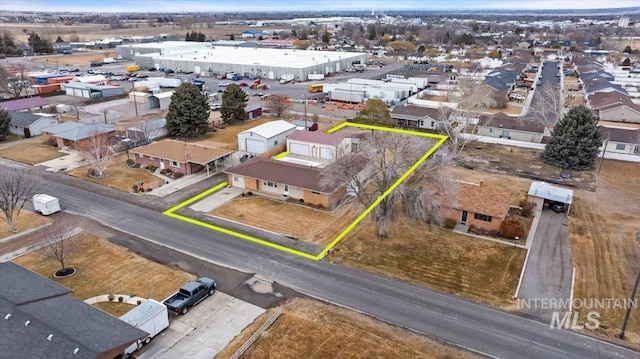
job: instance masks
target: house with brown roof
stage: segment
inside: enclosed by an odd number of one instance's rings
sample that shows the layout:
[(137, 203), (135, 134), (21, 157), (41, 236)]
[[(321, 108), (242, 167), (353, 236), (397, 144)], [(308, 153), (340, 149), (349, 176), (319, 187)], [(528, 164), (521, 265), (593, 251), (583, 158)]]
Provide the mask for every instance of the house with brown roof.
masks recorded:
[(346, 188), (343, 184), (326, 187), (320, 185), (322, 168), (259, 157), (253, 157), (238, 165), (224, 171), (228, 176), (229, 186), (257, 193), (284, 198), (288, 198), (323, 208), (332, 208), (346, 195)]
[(457, 192), (449, 200), (444, 202), (441, 211), (443, 218), (448, 218), (455, 219), (458, 223), (473, 226), (477, 226), (487, 231), (499, 230), (501, 223), (506, 217), (510, 207), (510, 200), (511, 194), (508, 190), (497, 187), (491, 187), (484, 185), (482, 181), (478, 184), (465, 182), (457, 182)]
[(622, 122), (633, 123), (640, 123), (640, 106), (639, 106), (632, 102), (629, 96), (615, 91), (611, 92), (600, 92), (589, 95), (588, 100), (590, 106), (597, 118), (602, 121)]
[(128, 151), (134, 154), (134, 160), (137, 164), (156, 167), (160, 169), (165, 169), (185, 175), (189, 175), (204, 170), (217, 172), (220, 167), (224, 167), (227, 159), (235, 151), (228, 149), (227, 145), (210, 142), (189, 143), (170, 139), (166, 139), (143, 146), (135, 148)]
[(608, 153), (614, 153), (627, 154), (640, 155), (640, 129), (636, 128), (610, 127), (598, 126), (603, 142), (600, 151), (604, 150)]
[(296, 130), (287, 137), (287, 149), (290, 154), (333, 161), (340, 154), (345, 154), (351, 152), (351, 138), (336, 134), (329, 134), (316, 131), (304, 131)]
[(392, 119), (395, 121), (395, 125), (404, 127), (425, 129), (430, 130), (439, 130), (444, 124), (441, 118), (442, 116), (440, 109), (424, 107), (425, 106), (409, 105), (405, 105), (403, 106), (395, 106), (391, 114)]
[(541, 143), (545, 130), (545, 126), (541, 123), (537, 121), (529, 119), (510, 116), (503, 113), (498, 113), (491, 115), (481, 115), (476, 126), (476, 134), (482, 136), (501, 138), (528, 142)]

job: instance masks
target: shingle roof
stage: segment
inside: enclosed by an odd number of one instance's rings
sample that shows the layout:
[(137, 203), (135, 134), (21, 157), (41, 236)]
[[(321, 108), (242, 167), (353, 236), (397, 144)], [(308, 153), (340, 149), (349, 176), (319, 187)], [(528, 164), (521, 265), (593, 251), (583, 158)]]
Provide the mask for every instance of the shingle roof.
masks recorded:
[(42, 116), (32, 114), (32, 113), (16, 111), (10, 111), (11, 117), (11, 124), (18, 127), (28, 127), (42, 117)]
[(479, 118), (478, 125), (480, 126), (501, 128), (528, 132), (543, 133), (545, 128), (543, 124), (537, 121), (523, 118), (513, 117), (504, 117), (508, 115), (498, 113), (492, 116), (482, 115)]
[(329, 134), (316, 131), (301, 131), (297, 130), (290, 134), (286, 137), (291, 140), (307, 142), (332, 146), (338, 146), (345, 137), (340, 135), (333, 134)]
[(19, 110), (23, 110), (36, 107), (40, 107), (48, 105), (48, 104), (44, 99), (39, 96), (32, 97), (22, 99), (0, 102), (0, 109), (12, 110), (16, 111)]
[(300, 165), (288, 162), (268, 159), (260, 157), (254, 157), (223, 172), (253, 178), (261, 180), (284, 184), (322, 193), (332, 193), (341, 186), (337, 185), (330, 188), (323, 188), (320, 183), (322, 169), (308, 166)]
[(395, 106), (391, 114), (392, 118), (411, 119), (416, 119), (430, 118), (436, 120), (440, 120), (441, 114), (439, 109), (430, 108), (422, 106), (410, 105), (404, 106)]
[(214, 145), (209, 145), (206, 143), (187, 143), (171, 139), (166, 139), (143, 146), (132, 149), (130, 152), (139, 154), (182, 163), (187, 163), (187, 162), (205, 165), (210, 162), (235, 152), (234, 151)]
[(460, 210), (466, 210), (470, 212), (492, 216), (493, 217), (504, 218), (508, 212), (510, 204), (511, 193), (507, 189), (496, 187), (490, 187), (486, 185), (482, 185), (463, 182), (456, 183), (457, 188), (457, 192), (453, 195), (454, 199), (453, 203), (449, 203), (448, 206)]
[[(74, 359), (95, 358), (100, 354), (118, 347), (126, 346), (147, 335), (144, 331), (134, 327), (104, 312), (70, 296), (70, 290), (35, 273), (10, 262), (0, 263), (0, 309), (2, 324), (0, 328), (0, 345), (3, 354), (10, 354), (12, 358), (65, 358)], [(79, 350), (74, 354), (75, 349)]]
[(285, 132), (293, 130), (296, 126), (286, 121), (282, 120), (277, 120), (262, 124), (258, 126), (245, 130), (239, 133), (254, 133), (264, 138), (268, 139)]
[(42, 131), (57, 137), (76, 142), (90, 137), (96, 134), (102, 134), (116, 131), (114, 125), (102, 124), (91, 124), (82, 122), (68, 121), (57, 125), (47, 127)]
[(262, 109), (262, 105), (258, 103), (254, 103), (250, 104), (247, 104), (245, 108), (245, 113), (253, 112), (254, 111), (260, 109)]
[(597, 126), (601, 134), (601, 138), (604, 139), (609, 138), (611, 141), (616, 142), (630, 144), (635, 144), (640, 145), (640, 129), (636, 129), (615, 127), (611, 127)]
[(614, 108), (623, 105), (633, 109), (640, 112), (640, 106), (633, 103), (629, 96), (615, 91), (612, 92), (600, 92), (589, 95), (588, 98), (590, 105), (593, 110), (606, 109)]

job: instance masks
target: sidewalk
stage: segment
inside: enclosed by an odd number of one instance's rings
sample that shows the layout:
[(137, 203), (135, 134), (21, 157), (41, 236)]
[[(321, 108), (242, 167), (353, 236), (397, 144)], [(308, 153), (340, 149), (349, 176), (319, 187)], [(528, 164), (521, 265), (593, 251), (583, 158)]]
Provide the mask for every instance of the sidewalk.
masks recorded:
[(150, 195), (162, 198), (191, 185), (204, 180), (208, 178), (214, 177), (215, 175), (207, 176), (206, 170), (198, 173), (190, 175), (185, 176), (167, 183), (157, 188), (154, 188), (153, 191), (145, 193), (145, 195)]

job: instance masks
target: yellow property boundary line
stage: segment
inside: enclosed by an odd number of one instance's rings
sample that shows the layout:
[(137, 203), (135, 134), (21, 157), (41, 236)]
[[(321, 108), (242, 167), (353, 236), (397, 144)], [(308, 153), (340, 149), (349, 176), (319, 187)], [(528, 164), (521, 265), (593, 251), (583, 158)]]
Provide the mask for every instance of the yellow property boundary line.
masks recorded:
[[(405, 180), (430, 156), (447, 140), (448, 136), (420, 132), (403, 129), (399, 129), (370, 125), (347, 122), (343, 122), (327, 131), (327, 133), (333, 133), (345, 127), (351, 127), (396, 133), (437, 139), (439, 141), (433, 146), (380, 196), (368, 207), (351, 223), (328, 245), (318, 254), (314, 255), (248, 235), (177, 214), (175, 212), (186, 206), (198, 201), (203, 198), (229, 185), (226, 181), (179, 204), (170, 208), (163, 212), (164, 215), (242, 239), (246, 240), (302, 257), (316, 261), (321, 259), (335, 246), (358, 224), (383, 200)], [(278, 155), (278, 159), (285, 155)]]

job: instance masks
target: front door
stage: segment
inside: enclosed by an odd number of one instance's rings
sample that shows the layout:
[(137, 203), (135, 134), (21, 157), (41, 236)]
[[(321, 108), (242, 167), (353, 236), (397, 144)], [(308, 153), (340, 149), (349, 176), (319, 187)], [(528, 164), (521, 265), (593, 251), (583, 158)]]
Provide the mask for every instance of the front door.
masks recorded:
[(160, 169), (165, 169), (165, 166), (164, 159), (160, 159), (160, 161), (159, 159)]
[(286, 196), (290, 195), (289, 194), (289, 189), (288, 185), (284, 185), (284, 189), (283, 194)]
[(462, 211), (461, 222), (462, 224), (466, 224), (467, 222), (467, 220), (468, 212), (465, 210)]

